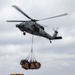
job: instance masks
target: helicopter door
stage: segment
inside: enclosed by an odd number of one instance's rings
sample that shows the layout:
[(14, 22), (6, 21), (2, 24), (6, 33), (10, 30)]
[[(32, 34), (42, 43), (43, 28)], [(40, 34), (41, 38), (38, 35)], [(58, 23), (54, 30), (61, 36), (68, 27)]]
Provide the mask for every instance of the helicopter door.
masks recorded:
[(37, 32), (39, 32), (39, 28), (34, 25), (32, 25), (33, 30)]
[(36, 26), (34, 30), (38, 32), (39, 32), (39, 28), (37, 27)]

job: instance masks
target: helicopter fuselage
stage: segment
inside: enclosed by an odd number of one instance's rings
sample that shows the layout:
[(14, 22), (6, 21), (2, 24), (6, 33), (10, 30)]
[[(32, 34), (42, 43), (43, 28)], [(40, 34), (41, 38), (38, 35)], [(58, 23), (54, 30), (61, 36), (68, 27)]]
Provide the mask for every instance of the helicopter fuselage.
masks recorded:
[(16, 25), (16, 27), (18, 27), (23, 33), (27, 32), (31, 34), (44, 37), (48, 39), (52, 39), (51, 35), (49, 35), (49, 34), (45, 32), (44, 27), (37, 23), (32, 21), (26, 21), (28, 22), (23, 22), (19, 24)]

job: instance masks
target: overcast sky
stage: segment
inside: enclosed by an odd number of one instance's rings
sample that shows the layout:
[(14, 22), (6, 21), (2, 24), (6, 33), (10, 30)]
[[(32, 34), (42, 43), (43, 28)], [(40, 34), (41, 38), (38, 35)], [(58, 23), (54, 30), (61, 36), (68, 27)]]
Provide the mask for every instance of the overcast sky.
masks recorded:
[[(75, 20), (75, 0), (0, 0), (0, 35), (0, 75), (9, 75), (12, 73), (23, 73), (26, 75), (61, 75), (75, 75)], [(49, 42), (49, 40), (41, 37), (35, 36), (34, 39), (34, 53), (37, 60), (38, 61), (41, 63), (41, 68), (38, 70), (25, 70), (22, 68), (21, 67), (20, 62), (21, 60), (26, 58), (29, 53), (31, 49), (31, 35), (27, 33), (24, 37), (23, 33), (20, 30), (15, 27), (16, 24), (20, 24), (18, 23), (9, 23), (5, 21), (8, 20), (13, 20), (11, 19), (18, 20), (28, 20), (27, 18), (12, 7), (12, 5), (16, 5), (21, 8), (24, 12), (34, 19), (40, 19), (57, 15), (65, 13), (68, 13), (68, 15), (66, 16), (53, 19), (42, 21), (37, 22), (42, 25), (46, 25), (49, 26), (44, 29), (51, 35), (53, 34), (53, 27), (57, 28), (58, 26), (59, 28), (59, 34), (57, 35), (61, 35), (63, 38), (62, 40), (52, 41), (52, 43)]]

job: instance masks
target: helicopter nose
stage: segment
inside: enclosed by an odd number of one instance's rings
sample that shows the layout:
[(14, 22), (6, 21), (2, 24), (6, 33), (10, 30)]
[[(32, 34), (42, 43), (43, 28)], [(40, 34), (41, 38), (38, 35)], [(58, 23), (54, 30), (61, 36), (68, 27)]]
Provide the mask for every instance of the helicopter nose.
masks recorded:
[(16, 26), (17, 27), (19, 27), (18, 23)]

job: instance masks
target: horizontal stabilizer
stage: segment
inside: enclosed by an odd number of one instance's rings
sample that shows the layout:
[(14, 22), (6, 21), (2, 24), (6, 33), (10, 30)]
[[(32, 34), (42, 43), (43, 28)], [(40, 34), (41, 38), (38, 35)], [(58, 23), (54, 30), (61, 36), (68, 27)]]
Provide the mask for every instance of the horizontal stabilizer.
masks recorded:
[(57, 39), (62, 39), (62, 37), (61, 36), (53, 38), (56, 40)]

